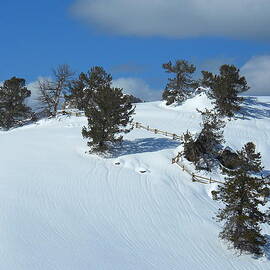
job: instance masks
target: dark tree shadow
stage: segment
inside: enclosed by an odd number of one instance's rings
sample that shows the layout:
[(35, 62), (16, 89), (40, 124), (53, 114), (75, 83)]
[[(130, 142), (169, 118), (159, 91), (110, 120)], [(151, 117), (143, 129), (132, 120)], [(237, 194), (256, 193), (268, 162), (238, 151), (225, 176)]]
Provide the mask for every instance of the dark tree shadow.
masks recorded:
[(236, 117), (240, 119), (258, 119), (269, 118), (270, 116), (270, 102), (261, 102), (255, 97), (245, 97), (245, 98), (240, 111), (238, 112)]
[(171, 140), (172, 139), (162, 138), (145, 138), (143, 139), (138, 139), (131, 141), (126, 140), (122, 142), (122, 145), (117, 146), (113, 148), (112, 153), (111, 153), (113, 157), (117, 157), (129, 154), (133, 154), (149, 152), (154, 152), (166, 149), (172, 149), (177, 147), (181, 144), (179, 142)]
[(264, 177), (270, 176), (270, 170), (264, 169), (263, 168), (262, 175)]
[(264, 252), (267, 259), (268, 260), (270, 261), (270, 235), (264, 235), (266, 239), (267, 242), (265, 246), (264, 247)]

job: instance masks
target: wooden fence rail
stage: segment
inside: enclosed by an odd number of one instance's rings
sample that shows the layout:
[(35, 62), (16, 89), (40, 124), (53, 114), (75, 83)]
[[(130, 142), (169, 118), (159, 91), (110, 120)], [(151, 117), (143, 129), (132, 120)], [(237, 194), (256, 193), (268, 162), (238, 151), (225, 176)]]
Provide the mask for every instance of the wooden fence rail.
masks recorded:
[[(181, 156), (180, 152), (176, 157), (172, 159), (172, 164), (176, 164), (184, 171), (190, 175), (193, 182), (198, 182), (204, 184), (209, 184), (216, 183), (223, 184), (223, 182), (210, 178), (204, 177), (196, 174), (191, 171), (180, 161), (181, 157)], [(136, 128), (144, 129), (150, 132), (152, 132), (156, 134), (160, 134), (165, 136), (170, 137), (174, 140), (181, 141), (182, 143), (183, 139), (183, 136), (176, 135), (176, 134), (149, 127), (150, 126), (145, 126), (138, 122), (136, 122), (132, 125)]]
[(187, 172), (192, 178), (193, 183), (194, 182), (197, 182), (205, 184), (209, 184), (216, 183), (223, 184), (223, 182), (210, 178), (204, 177), (196, 174), (192, 172), (185, 166), (180, 162), (181, 154), (179, 153), (176, 157), (172, 159), (172, 164), (176, 164), (180, 167), (181, 167), (183, 171)]
[(182, 141), (183, 137), (176, 134), (165, 131), (160, 130), (155, 128), (150, 128), (149, 126), (145, 126), (138, 122), (136, 122), (132, 125), (136, 128), (144, 129), (148, 131), (156, 134), (160, 134), (167, 137), (171, 137), (173, 140)]

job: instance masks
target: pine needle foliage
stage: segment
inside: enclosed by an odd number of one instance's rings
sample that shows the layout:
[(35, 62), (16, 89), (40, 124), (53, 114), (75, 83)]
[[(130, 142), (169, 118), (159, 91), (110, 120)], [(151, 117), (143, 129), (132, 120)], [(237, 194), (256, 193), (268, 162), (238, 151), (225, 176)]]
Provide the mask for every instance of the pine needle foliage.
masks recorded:
[(133, 122), (132, 116), (134, 113), (135, 108), (131, 103), (129, 97), (123, 94), (121, 89), (102, 85), (93, 92), (91, 96), (92, 101), (85, 110), (85, 114), (88, 120), (88, 129), (83, 126), (82, 133), (83, 137), (90, 139), (87, 145), (91, 148), (89, 152), (95, 152), (104, 153), (111, 149), (115, 143), (121, 143), (123, 139), (123, 136), (118, 134), (131, 132), (132, 127), (128, 126)]
[(175, 103), (179, 104), (186, 100), (198, 85), (197, 81), (192, 78), (193, 73), (196, 71), (196, 67), (184, 60), (177, 60), (174, 65), (171, 61), (162, 65), (163, 69), (168, 73), (176, 75), (174, 77), (168, 79), (168, 82), (162, 96), (163, 100), (165, 100), (167, 105)]
[(240, 110), (240, 106), (244, 99), (238, 95), (242, 93), (249, 89), (245, 77), (240, 76), (239, 70), (233, 65), (222, 65), (220, 68), (220, 75), (215, 75), (210, 72), (206, 71), (202, 71), (203, 78), (202, 80), (202, 84), (207, 87), (211, 88), (210, 96), (214, 99), (215, 109), (217, 109), (219, 113), (223, 116), (233, 117), (236, 112)]
[(263, 168), (261, 164), (261, 157), (260, 153), (256, 153), (255, 144), (249, 141), (238, 153), (241, 162), (239, 168), (234, 170), (224, 169), (224, 173), (228, 176), (225, 179), (225, 185), (219, 186), (217, 190), (212, 192), (214, 200), (217, 200), (223, 202), (225, 208), (219, 210), (217, 216), (217, 220), (223, 223), (223, 229), (219, 236), (222, 239), (228, 241), (229, 245), (241, 254), (244, 253), (248, 253), (256, 255), (262, 255), (263, 253), (262, 247), (266, 244), (266, 238), (262, 235), (260, 226), (261, 224), (269, 221), (269, 217), (266, 212), (263, 211), (261, 207), (267, 203), (265, 197), (269, 192), (269, 179), (259, 176)]
[(84, 110), (92, 103), (93, 99), (92, 94), (100, 88), (107, 88), (111, 86), (112, 82), (112, 76), (105, 71), (102, 67), (98, 66), (94, 66), (86, 73), (81, 73), (78, 78), (79, 79), (73, 80), (70, 84), (69, 88), (70, 92), (70, 95), (66, 96), (66, 99), (74, 104), (76, 108), (80, 110)]
[(212, 111), (206, 109), (204, 112), (200, 111), (202, 117), (202, 121), (201, 126), (202, 128), (200, 133), (194, 136), (188, 131), (184, 136), (184, 157), (188, 160), (194, 163), (197, 169), (205, 169), (209, 171), (213, 168), (217, 160), (217, 157), (221, 149), (224, 142), (223, 131), (224, 126), (225, 128), (225, 123), (216, 112)]
[(26, 106), (24, 102), (26, 98), (27, 98), (31, 95), (31, 91), (25, 87), (25, 80), (21, 78), (12, 77), (11, 79), (5, 81), (1, 87), (0, 85), (0, 127), (7, 130), (16, 125), (20, 123), (21, 121), (26, 119), (31, 116), (31, 109), (27, 106)]

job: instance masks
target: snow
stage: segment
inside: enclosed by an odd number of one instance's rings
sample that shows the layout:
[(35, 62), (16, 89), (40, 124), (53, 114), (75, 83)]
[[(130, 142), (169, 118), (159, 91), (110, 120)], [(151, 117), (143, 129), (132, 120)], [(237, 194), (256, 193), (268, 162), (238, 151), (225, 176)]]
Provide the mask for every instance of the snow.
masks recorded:
[[(266, 256), (260, 259), (255, 259), (248, 255), (238, 256), (217, 238), (221, 227), (213, 218), (220, 205), (209, 197), (210, 191), (216, 186), (192, 183), (190, 177), (170, 162), (177, 153), (178, 143), (167, 138), (143, 130), (135, 129), (125, 136), (124, 149), (118, 151), (115, 157), (106, 159), (85, 153), (87, 149), (86, 142), (81, 135), (81, 127), (87, 123), (85, 117), (63, 116), (56, 119), (42, 120), (35, 124), (0, 133), (0, 269), (25, 270), (87, 270), (91, 269), (120, 270), (162, 270), (166, 269), (225, 270), (261, 270), (270, 269), (270, 249), (266, 250)], [(228, 121), (225, 131), (226, 145), (236, 150), (242, 147), (247, 141), (254, 141), (262, 154), (266, 172), (270, 170), (270, 97), (248, 99), (243, 111), (245, 120), (240, 113), (239, 119)], [(137, 104), (135, 120), (151, 127), (178, 134), (189, 130), (196, 133), (200, 128), (200, 115), (196, 110), (210, 107), (211, 103), (203, 93), (187, 101), (180, 107), (165, 107), (162, 102), (154, 102)], [(269, 226), (265, 225), (263, 229), (264, 234), (270, 235)]]

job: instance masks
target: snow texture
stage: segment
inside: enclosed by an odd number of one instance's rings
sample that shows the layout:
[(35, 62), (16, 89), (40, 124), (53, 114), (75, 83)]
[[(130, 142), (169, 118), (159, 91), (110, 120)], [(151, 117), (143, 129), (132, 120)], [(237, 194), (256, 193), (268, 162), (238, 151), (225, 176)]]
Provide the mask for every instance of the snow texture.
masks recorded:
[[(87, 153), (86, 141), (82, 139), (81, 129), (87, 120), (83, 117), (64, 117), (48, 120), (42, 120), (35, 124), (0, 133), (0, 269), (7, 270), (147, 270), (191, 270), (263, 270), (270, 269), (270, 247), (266, 248), (266, 254), (263, 258), (255, 259), (247, 255), (238, 256), (217, 238), (221, 228), (212, 217), (221, 205), (210, 198), (210, 191), (216, 186), (192, 183), (189, 177), (175, 165), (171, 164), (171, 158), (177, 154), (178, 143), (164, 137), (136, 129), (125, 136), (124, 149), (116, 151), (114, 157), (105, 159)], [(235, 150), (241, 148), (247, 141), (254, 141), (262, 155), (266, 173), (270, 168), (270, 97), (248, 98), (239, 119), (228, 121), (225, 131), (226, 145)], [(165, 107), (162, 102), (156, 102), (137, 104), (135, 120), (146, 125), (180, 135), (188, 129), (193, 132), (199, 131), (201, 118), (196, 109), (210, 108), (211, 104), (205, 95), (201, 94), (187, 101), (180, 107)], [(270, 235), (269, 226), (265, 225), (262, 230), (266, 235)]]

